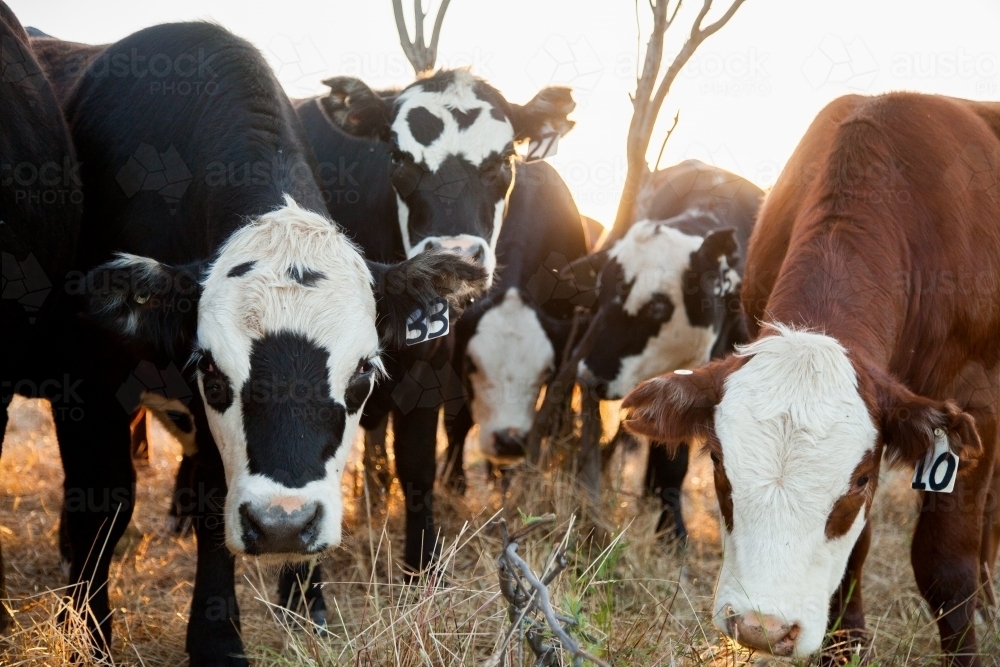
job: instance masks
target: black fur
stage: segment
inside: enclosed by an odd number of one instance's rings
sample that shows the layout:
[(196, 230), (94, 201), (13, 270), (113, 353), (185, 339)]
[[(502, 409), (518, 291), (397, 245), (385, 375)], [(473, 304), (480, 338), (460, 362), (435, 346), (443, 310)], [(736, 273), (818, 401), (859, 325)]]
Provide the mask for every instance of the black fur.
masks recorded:
[(408, 112), (407, 117), (407, 123), (414, 138), (419, 142), (425, 146), (430, 146), (441, 134), (444, 128), (444, 124), (442, 120), (426, 109), (422, 107), (415, 107)]
[(248, 467), (251, 473), (263, 475), (291, 488), (299, 488), (326, 476), (325, 462), (333, 457), (340, 445), (346, 422), (346, 408), (330, 397), (331, 391), (328, 376), (329, 355), (326, 349), (298, 333), (283, 331), (268, 333), (253, 342), (250, 359), (250, 374), (240, 391), (244, 430), (247, 440)]
[[(2, 410), (0, 414), (0, 453), (8, 419), (8, 407), (15, 391), (37, 398), (55, 398), (42, 392), (47, 378), (64, 377), (60, 359), (62, 328), (59, 318), (64, 302), (66, 277), (70, 270), (80, 225), (82, 186), (78, 177), (78, 160), (54, 90), (30, 47), (28, 35), (10, 8), (0, 1), (0, 38), (3, 50), (3, 80), (0, 84), (0, 183), (0, 244), (2, 248), (3, 298), (0, 307), (0, 325), (4, 338), (0, 374), (2, 381)], [(0, 550), (0, 598), (6, 598), (3, 557)], [(10, 619), (4, 606), (0, 604), (0, 633), (4, 630)], [(58, 410), (62, 401), (52, 400)]]
[(227, 277), (233, 278), (243, 276), (254, 268), (256, 262), (250, 261), (244, 262), (234, 267), (227, 273)]

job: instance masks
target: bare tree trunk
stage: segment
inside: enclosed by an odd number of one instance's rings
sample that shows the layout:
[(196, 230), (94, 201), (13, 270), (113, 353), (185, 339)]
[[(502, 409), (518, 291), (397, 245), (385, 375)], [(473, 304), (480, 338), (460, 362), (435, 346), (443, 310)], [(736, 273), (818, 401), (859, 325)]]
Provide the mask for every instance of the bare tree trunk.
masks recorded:
[(722, 17), (714, 23), (702, 29), (702, 24), (714, 1), (704, 0), (683, 47), (666, 70), (660, 82), (656, 84), (662, 65), (664, 36), (676, 18), (683, 0), (676, 0), (673, 11), (669, 11), (670, 0), (649, 0), (653, 12), (654, 24), (648, 42), (641, 72), (637, 79), (635, 94), (632, 99), (634, 109), (629, 129), (626, 148), (627, 164), (626, 180), (613, 227), (602, 244), (607, 247), (622, 237), (635, 220), (637, 203), (651, 174), (646, 158), (650, 140), (663, 102), (678, 74), (704, 40), (716, 32), (730, 20), (745, 0), (735, 0)]

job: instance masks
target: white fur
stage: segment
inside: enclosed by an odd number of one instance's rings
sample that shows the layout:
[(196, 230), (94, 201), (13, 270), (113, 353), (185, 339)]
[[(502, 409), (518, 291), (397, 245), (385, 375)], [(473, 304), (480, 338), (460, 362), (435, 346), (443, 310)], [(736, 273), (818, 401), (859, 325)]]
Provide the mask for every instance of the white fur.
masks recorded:
[(519, 433), (527, 433), (531, 426), (540, 389), (546, 375), (553, 366), (555, 352), (533, 309), (524, 304), (517, 289), (511, 288), (502, 301), (482, 316), (473, 337), (469, 340), (467, 352), (477, 368), (470, 376), (474, 396), (471, 406), (473, 420), (480, 425), (479, 433), (480, 447), (485, 455), (495, 459), (494, 433), (512, 430)]
[[(249, 473), (239, 389), (249, 377), (252, 342), (267, 332), (284, 331), (300, 332), (329, 352), (328, 376), (332, 397), (343, 405), (346, 387), (360, 359), (378, 355), (378, 337), (375, 325), (376, 313), (371, 274), (357, 248), (326, 218), (298, 207), (287, 195), (285, 206), (260, 217), (234, 233), (224, 245), (204, 281), (198, 320), (198, 345), (211, 352), (219, 369), (230, 378), (236, 398), (223, 414), (207, 407), (209, 424), (223, 458), (228, 486), (225, 511), (226, 543), (235, 552), (244, 550), (238, 509), (243, 502), (252, 502), (264, 510), (274, 497), (290, 497), (321, 503), (325, 514), (315, 545), (330, 547), (339, 545), (342, 513), (341, 478), (360, 415), (348, 416), (341, 445), (326, 465), (326, 478), (291, 490), (272, 480)], [(308, 288), (288, 276), (290, 266), (322, 272), (324, 277)], [(241, 277), (228, 277), (228, 271), (247, 260), (255, 262), (253, 269)]]
[(647, 220), (634, 224), (623, 239), (612, 248), (609, 255), (622, 265), (625, 281), (635, 282), (623, 306), (626, 313), (636, 316), (656, 292), (668, 295), (675, 309), (671, 318), (661, 326), (659, 333), (649, 341), (641, 353), (621, 359), (620, 373), (608, 385), (608, 398), (621, 398), (643, 381), (676, 369), (697, 367), (708, 361), (718, 333), (711, 328), (692, 326), (685, 308), (682, 282), (683, 274), (690, 264), (690, 255), (701, 247), (704, 238), (686, 234), (657, 222)]
[(824, 529), (835, 501), (849, 491), (854, 469), (875, 446), (877, 431), (859, 391), (856, 373), (844, 348), (832, 337), (775, 325), (774, 332), (737, 352), (750, 360), (726, 379), (724, 396), (715, 413), (715, 429), (722, 447), (724, 466), (732, 487), (733, 531), (724, 536), (725, 557), (715, 597), (715, 622), (724, 628), (723, 611), (728, 604), (739, 614), (755, 611), (801, 627), (794, 654), (802, 657), (819, 649), (826, 629), (829, 600), (843, 576), (849, 555), (866, 521), (863, 510), (844, 536), (828, 541)]
[[(469, 72), (459, 70), (454, 73), (454, 81), (444, 91), (427, 91), (417, 85), (402, 92), (397, 99), (398, 111), (391, 129), (396, 135), (399, 148), (411, 154), (418, 163), (423, 163), (432, 171), (437, 171), (446, 158), (451, 155), (461, 155), (470, 163), (478, 166), (492, 153), (501, 153), (514, 138), (514, 129), (507, 119), (499, 120), (491, 115), (492, 104), (477, 97), (474, 90), (476, 80)], [(424, 146), (412, 136), (407, 119), (409, 112), (415, 107), (423, 107), (440, 119), (444, 125), (442, 133), (428, 146)], [(450, 109), (468, 112), (474, 109), (480, 109), (479, 115), (471, 125), (463, 130), (452, 115)]]

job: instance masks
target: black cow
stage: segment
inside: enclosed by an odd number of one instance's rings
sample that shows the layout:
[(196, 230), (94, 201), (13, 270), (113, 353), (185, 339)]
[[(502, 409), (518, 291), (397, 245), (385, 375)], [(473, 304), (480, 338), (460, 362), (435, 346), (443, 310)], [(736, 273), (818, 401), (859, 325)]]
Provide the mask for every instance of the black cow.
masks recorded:
[(526, 437), (533, 421), (539, 392), (555, 370), (571, 329), (572, 297), (577, 296), (570, 283), (560, 282), (557, 276), (567, 264), (587, 254), (587, 230), (566, 185), (551, 166), (542, 162), (525, 165), (511, 198), (509, 215), (498, 240), (498, 272), (491, 293), (466, 310), (457, 324), (453, 366), (459, 371), (468, 396), (449, 428), (449, 481), (463, 491), (462, 453), (466, 436), (474, 422), (479, 424), (479, 447), (491, 464), (500, 465), (524, 458)]
[(314, 178), (315, 162), (293, 108), (257, 49), (216, 25), (183, 22), (144, 29), (112, 45), (93, 58), (70, 89), (65, 109), (80, 156), (86, 201), (76, 265), (81, 277), (75, 290), (91, 319), (65, 317), (66, 356), (86, 409), (81, 420), (55, 418), (65, 472), (64, 526), (70, 549), (72, 583), (82, 582), (100, 642), (111, 639), (106, 577), (113, 547), (129, 522), (135, 495), (129, 440), (129, 415), (152, 394), (185, 402), (195, 425), (196, 454), (184, 496), (198, 540), (198, 565), (186, 645), (193, 665), (245, 664), (234, 590), (233, 552), (302, 561), (340, 544), (342, 506), (340, 479), (361, 411), (382, 369), (381, 350), (401, 344), (408, 314), (444, 295), (455, 308), (485, 285), (485, 272), (457, 255), (431, 252), (395, 266), (365, 261), (356, 246), (326, 216), (322, 195)]
[[(51, 355), (57, 332), (56, 319), (65, 290), (62, 282), (70, 269), (79, 228), (83, 197), (76, 157), (67, 126), (51, 86), (30, 47), (28, 35), (8, 6), (0, 1), (0, 45), (4, 54), (0, 76), (0, 243), (2, 247), (2, 305), (0, 311), (4, 341), (2, 359), (2, 420), (0, 424), (0, 452), (8, 420), (8, 407), (15, 393), (31, 397), (52, 398), (72, 390)], [(0, 631), (10, 621), (4, 603), (0, 601)], [(0, 552), (0, 600), (6, 599), (2, 556)]]
[[(398, 91), (374, 92), (356, 78), (336, 77), (324, 82), (332, 89), (327, 96), (298, 101), (295, 105), (318, 160), (320, 182), (331, 216), (343, 226), (370, 259), (384, 262), (416, 255), (427, 248), (442, 247), (467, 255), (486, 267), (491, 276), (496, 266), (497, 241), (523, 166), (515, 160), (514, 143), (522, 139), (546, 139), (566, 133), (574, 124), (565, 117), (575, 106), (568, 88), (546, 87), (524, 106), (509, 103), (495, 88), (464, 70), (441, 70)], [(406, 541), (404, 561), (411, 570), (418, 571), (432, 560), (436, 547), (432, 502), (438, 417), (445, 393), (461, 393), (461, 386), (441, 389), (442, 377), (448, 380), (452, 346), (450, 339), (443, 338), (414, 346), (386, 360), (391, 382), (380, 385), (367, 405), (361, 424), (367, 429), (377, 429), (392, 413), (397, 475), (406, 498)]]
[[(747, 338), (739, 298), (743, 258), (763, 193), (757, 186), (729, 172), (691, 160), (657, 172), (651, 185), (654, 192), (646, 220), (635, 223), (617, 243), (574, 267), (582, 286), (596, 283), (594, 317), (600, 317), (596, 344), (579, 365), (581, 382), (603, 399), (618, 400), (642, 381), (676, 369), (691, 369), (727, 352)], [(687, 537), (680, 506), (680, 487), (688, 466), (688, 447), (683, 444), (671, 460), (663, 446), (651, 446), (647, 478), (648, 488), (661, 498), (664, 508), (656, 530), (666, 530), (673, 524), (678, 539)]]

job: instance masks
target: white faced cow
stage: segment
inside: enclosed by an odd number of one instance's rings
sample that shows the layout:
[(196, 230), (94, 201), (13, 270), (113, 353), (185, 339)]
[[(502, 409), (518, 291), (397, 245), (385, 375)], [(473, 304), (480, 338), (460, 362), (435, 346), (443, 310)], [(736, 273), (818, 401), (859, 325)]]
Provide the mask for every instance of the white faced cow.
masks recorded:
[(975, 175), (1000, 170), (1000, 105), (897, 92), (875, 97), (848, 96), (832, 102), (811, 125), (764, 204), (749, 247), (742, 298), (755, 340), (732, 356), (683, 374), (669, 374), (642, 384), (622, 403), (631, 413), (626, 427), (669, 443), (694, 437), (704, 440), (715, 462), (715, 485), (724, 522), (725, 557), (716, 592), (713, 620), (723, 632), (746, 646), (778, 655), (803, 657), (822, 649), (828, 628), (837, 628), (844, 652), (854, 652), (866, 638), (861, 573), (871, 540), (870, 511), (883, 461), (917, 467), (912, 486), (921, 492), (921, 508), (909, 554), (918, 586), (931, 608), (949, 664), (971, 667), (983, 664), (974, 621), (979, 600), (995, 605), (993, 582), (1000, 539), (1000, 516), (995, 505), (1000, 476), (996, 461), (1000, 440), (1000, 212), (995, 185)]

